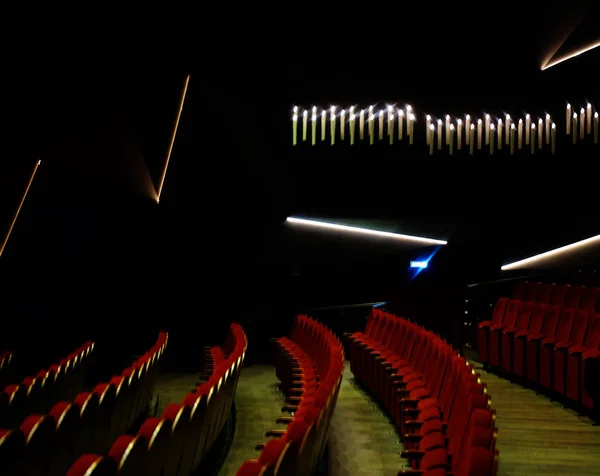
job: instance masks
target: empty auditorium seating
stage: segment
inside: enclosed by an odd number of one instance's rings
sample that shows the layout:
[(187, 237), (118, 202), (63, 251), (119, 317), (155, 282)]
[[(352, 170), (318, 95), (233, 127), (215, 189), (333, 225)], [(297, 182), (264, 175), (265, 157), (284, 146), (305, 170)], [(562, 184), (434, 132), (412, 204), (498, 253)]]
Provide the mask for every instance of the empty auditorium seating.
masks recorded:
[(206, 350), (205, 354), (216, 358), (205, 359), (204, 375), (209, 379), (200, 383), (179, 403), (170, 403), (160, 417), (150, 417), (145, 420), (136, 434), (122, 434), (128, 427), (121, 428), (109, 442), (109, 446), (93, 450), (106, 453), (105, 457), (95, 454), (83, 454), (69, 469), (67, 476), (101, 475), (103, 476), (128, 475), (162, 476), (188, 475), (198, 467), (220, 433), (228, 419), (235, 394), (237, 382), (247, 347), (247, 340), (245, 332), (239, 324), (232, 324), (223, 348), (214, 347)]
[(600, 288), (590, 288), (578, 286), (521, 282), (516, 285), (512, 299), (498, 298), (491, 320), (480, 322), (478, 326), (478, 353), (480, 362), (502, 369), (506, 373), (547, 389), (589, 409), (593, 408), (592, 397), (585, 391), (584, 379), (587, 359), (598, 357), (600, 346), (600, 319), (595, 311), (600, 303)]
[[(495, 413), (490, 407), (490, 399), (485, 386), (471, 366), (440, 337), (408, 320), (374, 309), (368, 319), (365, 331), (349, 335), (351, 366), (357, 379), (365, 385), (385, 406), (399, 428), (406, 449), (402, 455), (410, 461), (412, 469), (397, 474), (445, 474), (450, 471), (456, 474), (476, 474), (482, 476), (494, 474), (498, 453), (495, 447), (496, 436)], [(517, 307), (508, 300), (503, 300), (495, 307), (493, 320), (480, 327), (480, 340), (487, 340), (487, 332), (502, 328), (504, 314), (510, 309), (516, 313), (522, 304), (516, 300)]]
[(256, 448), (261, 451), (257, 459), (246, 461), (237, 471), (238, 476), (260, 475), (303, 476), (312, 474), (324, 451), (330, 419), (334, 410), (341, 381), (344, 365), (344, 352), (341, 344), (334, 334), (321, 324), (306, 316), (297, 316), (290, 338), (285, 337), (275, 340), (276, 352), (276, 372), (287, 397), (287, 403), (283, 410), (293, 412), (293, 416), (278, 418), (277, 423), (287, 424), (286, 430), (269, 430), (265, 436), (273, 438), (267, 442), (259, 444)]
[[(62, 476), (83, 453), (102, 451), (112, 442), (121, 430), (127, 428), (137, 419), (148, 404), (158, 370), (158, 363), (167, 343), (167, 333), (160, 333), (157, 341), (147, 353), (135, 361), (132, 366), (108, 382), (99, 384), (90, 392), (81, 392), (71, 401), (59, 401), (45, 414), (40, 413), (29, 415), (17, 428), (0, 430), (0, 462), (0, 471), (2, 475)], [(110, 474), (112, 463), (88, 457), (87, 469), (80, 474)], [(56, 369), (53, 375), (45, 377), (56, 381), (55, 375), (61, 375)], [(80, 470), (85, 465), (79, 464)]]
[(60, 401), (72, 401), (76, 394), (82, 390), (84, 378), (87, 370), (90, 355), (94, 347), (94, 343), (90, 341), (77, 349), (59, 362), (50, 366), (48, 370), (44, 369), (39, 370), (36, 375), (26, 377), (19, 383), (9, 383), (0, 394), (0, 427), (7, 428), (13, 428), (18, 426), (26, 416), (35, 413), (48, 413), (53, 405)]

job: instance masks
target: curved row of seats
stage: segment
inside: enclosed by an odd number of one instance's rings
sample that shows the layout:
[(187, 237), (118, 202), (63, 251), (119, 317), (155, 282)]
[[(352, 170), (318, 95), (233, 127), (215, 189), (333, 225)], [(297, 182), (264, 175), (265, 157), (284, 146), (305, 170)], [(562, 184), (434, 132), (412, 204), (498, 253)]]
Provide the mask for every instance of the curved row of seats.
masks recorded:
[(230, 414), (240, 371), (247, 347), (247, 337), (241, 325), (233, 323), (230, 327), (228, 336), (221, 352), (215, 353), (223, 356), (223, 361), (217, 358), (214, 362), (214, 369), (209, 369), (210, 376), (208, 382), (202, 382), (184, 398), (181, 404), (169, 404), (161, 416), (147, 418), (136, 435), (123, 435), (116, 439), (105, 456), (98, 454), (84, 454), (69, 469), (67, 476), (142, 476), (187, 476), (198, 467), (225, 425)]
[(356, 378), (378, 398), (395, 421), (406, 449), (401, 456), (408, 458), (413, 469), (398, 474), (442, 475), (452, 473), (458, 476), (484, 476), (497, 474), (498, 452), (495, 446), (497, 431), (495, 424), (495, 413), (490, 407), (491, 399), (484, 384), (467, 361), (438, 336), (403, 318), (375, 309), (370, 314), (364, 331), (348, 335), (352, 370)]
[(55, 404), (48, 414), (37, 414), (28, 416), (18, 428), (0, 430), (0, 473), (4, 476), (26, 475), (31, 476), (64, 476), (73, 462), (83, 454), (92, 451), (104, 451), (114, 440), (116, 436), (131, 426), (138, 419), (149, 403), (158, 371), (158, 362), (165, 349), (169, 337), (162, 331), (153, 347), (119, 375), (112, 378), (110, 382), (98, 384), (92, 392), (80, 392), (73, 401), (61, 401)]
[(25, 377), (21, 383), (12, 383), (6, 386), (0, 394), (0, 428), (14, 428), (19, 426), (26, 416), (36, 413), (47, 413), (59, 401), (70, 401), (83, 389), (84, 379), (87, 372), (90, 356), (94, 348), (94, 342), (88, 341), (80, 347), (56, 364), (51, 365), (48, 370), (42, 369), (34, 376)]
[(13, 354), (9, 351), (3, 351), (0, 355), (0, 388), (2, 388), (9, 383), (11, 366)]
[(591, 288), (583, 286), (560, 285), (537, 282), (521, 282), (516, 285), (513, 294), (513, 299), (517, 299), (525, 302), (535, 302), (543, 304), (558, 305), (570, 308), (577, 308), (590, 311), (600, 312), (600, 288)]
[(279, 418), (276, 423), (288, 424), (286, 430), (269, 430), (265, 436), (273, 438), (267, 442), (259, 444), (256, 449), (261, 451), (258, 458), (245, 461), (237, 472), (237, 476), (307, 476), (313, 473), (324, 451), (330, 420), (333, 413), (342, 379), (345, 359), (342, 345), (334, 334), (320, 323), (304, 315), (300, 315), (296, 318), (290, 338), (284, 337), (274, 340), (276, 351), (276, 373), (281, 382), (281, 388), (288, 398), (282, 410), (289, 412), (293, 415)]
[(592, 410), (593, 402), (586, 390), (584, 382), (587, 360), (600, 357), (600, 315), (596, 315), (594, 311), (533, 302), (526, 302), (516, 299), (500, 298), (496, 303), (491, 320), (478, 323), (478, 352), (480, 362), (499, 368), (513, 375), (552, 390)]

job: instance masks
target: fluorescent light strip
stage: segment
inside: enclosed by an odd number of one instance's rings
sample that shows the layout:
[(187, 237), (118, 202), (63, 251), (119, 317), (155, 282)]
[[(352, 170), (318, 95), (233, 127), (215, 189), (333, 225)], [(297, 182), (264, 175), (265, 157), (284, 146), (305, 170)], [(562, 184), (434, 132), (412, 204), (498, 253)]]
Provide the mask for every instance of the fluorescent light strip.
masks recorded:
[(500, 270), (513, 270), (522, 267), (527, 264), (538, 262), (550, 258), (555, 257), (561, 253), (576, 250), (595, 243), (600, 244), (600, 234), (592, 237), (549, 251), (521, 260), (502, 266)]
[(337, 224), (311, 220), (289, 217), (286, 220), (291, 223), (295, 223), (305, 225), (309, 225), (342, 231), (346, 231), (367, 234), (377, 236), (421, 243), (431, 245), (446, 245), (447, 241), (409, 235), (373, 230), (369, 229)]
[(12, 221), (7, 234), (0, 248), (0, 257), (3, 253), (16, 222), (22, 207), (28, 194), (30, 188), (36, 174), (38, 168), (41, 163), (41, 160), (38, 160), (35, 166), (32, 174), (29, 181), (24, 194), (18, 207), (15, 215)]
[(600, 41), (590, 46), (588, 46), (584, 48), (561, 59), (560, 59), (548, 64), (548, 62), (543, 68), (542, 66), (542, 71), (568, 60), (580, 55), (600, 46)]
[(188, 86), (191, 76), (189, 74), (186, 78), (183, 91), (176, 121), (172, 135), (169, 147), (165, 165), (161, 178), (158, 190), (156, 200), (159, 204), (161, 194), (165, 179), (174, 144), (176, 137), (179, 125), (180, 120), (186, 97)]

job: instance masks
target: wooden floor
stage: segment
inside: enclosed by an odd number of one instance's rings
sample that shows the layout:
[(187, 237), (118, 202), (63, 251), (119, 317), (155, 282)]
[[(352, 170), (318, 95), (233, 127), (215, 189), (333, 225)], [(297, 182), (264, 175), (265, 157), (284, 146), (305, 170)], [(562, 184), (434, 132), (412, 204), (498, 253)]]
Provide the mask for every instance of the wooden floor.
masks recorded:
[(485, 372), (480, 364), (474, 363), (486, 384), (492, 400), (492, 406), (497, 412), (497, 425), (499, 429), (497, 445), (500, 452), (500, 463), (498, 476), (535, 475), (567, 476), (584, 475), (600, 475), (600, 426), (591, 426), (589, 421), (580, 418), (572, 410), (563, 408), (556, 402), (550, 401), (547, 397), (513, 383), (492, 373)]

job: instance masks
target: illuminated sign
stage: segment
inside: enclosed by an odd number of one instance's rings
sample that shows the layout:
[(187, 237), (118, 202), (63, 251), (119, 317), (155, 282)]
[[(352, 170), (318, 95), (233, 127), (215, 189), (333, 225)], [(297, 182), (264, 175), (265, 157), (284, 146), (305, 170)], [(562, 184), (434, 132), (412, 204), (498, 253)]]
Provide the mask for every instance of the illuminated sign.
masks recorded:
[(410, 266), (411, 268), (415, 268), (422, 269), (427, 268), (428, 264), (427, 261), (412, 261), (410, 262)]

